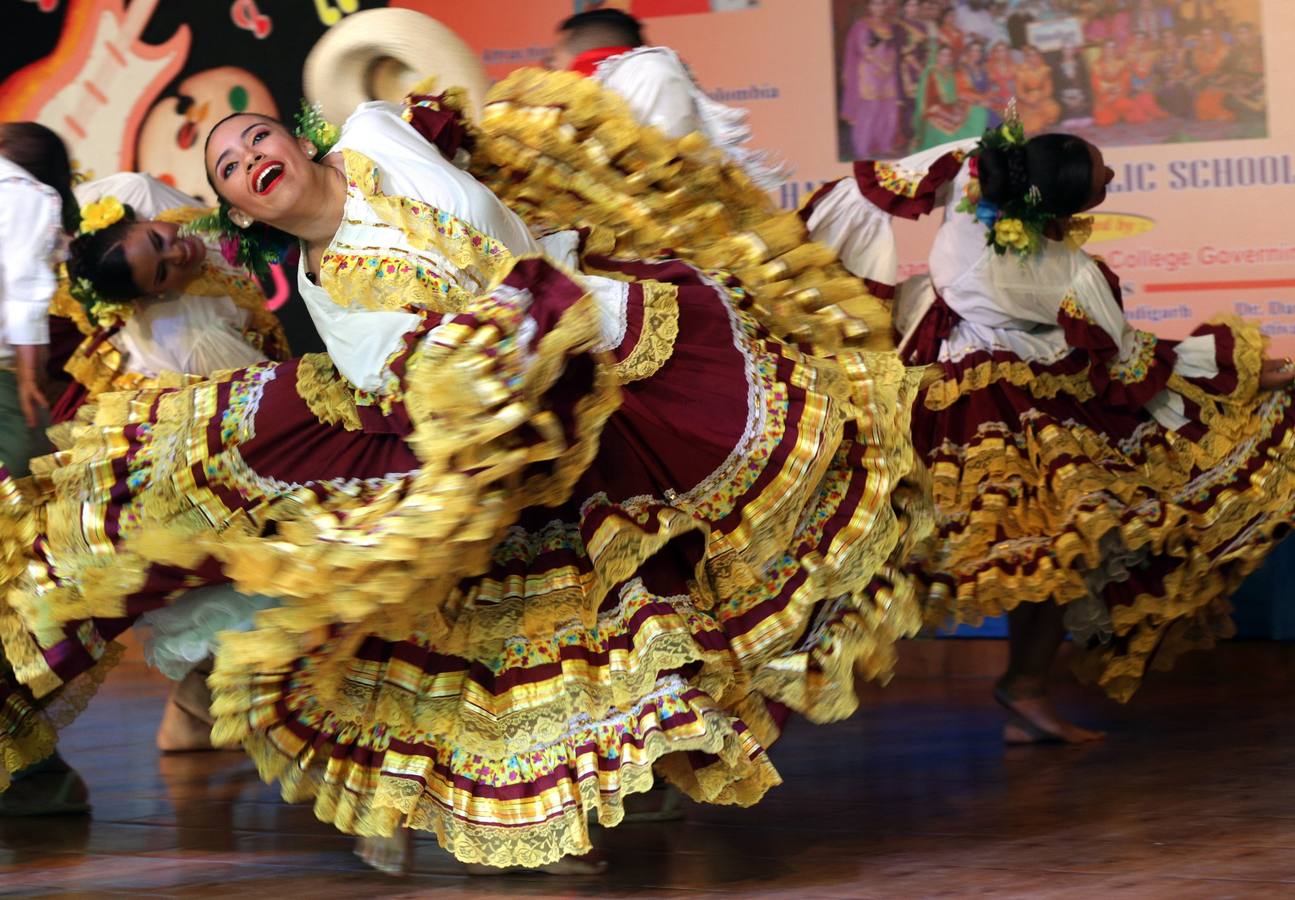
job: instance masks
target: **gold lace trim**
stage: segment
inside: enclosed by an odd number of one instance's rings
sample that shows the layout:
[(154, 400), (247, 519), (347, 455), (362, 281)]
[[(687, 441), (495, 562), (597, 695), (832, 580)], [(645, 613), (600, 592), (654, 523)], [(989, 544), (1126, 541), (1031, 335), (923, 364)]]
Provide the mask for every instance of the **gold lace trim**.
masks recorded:
[(948, 409), (964, 397), (998, 382), (1006, 382), (1016, 387), (1028, 387), (1032, 395), (1041, 398), (1052, 398), (1061, 393), (1069, 394), (1081, 402), (1087, 402), (1097, 395), (1090, 379), (1088, 366), (1073, 374), (1057, 374), (1038, 372), (1025, 362), (991, 360), (964, 370), (957, 379), (941, 378), (927, 387), (924, 404), (927, 409), (935, 411)]
[(87, 336), (93, 335), (97, 329), (90, 321), (83, 305), (70, 294), (68, 278), (65, 265), (60, 265), (56, 290), (51, 300), (49, 311), (49, 315), (71, 319), (81, 334)]
[(453, 267), (453, 276), (438, 269), (430, 258), (417, 258), (390, 247), (354, 247), (338, 243), (321, 260), (321, 281), (334, 301), (343, 306), (359, 305), (371, 309), (400, 309), (418, 307), (440, 312), (465, 310), (477, 293), (486, 293), (499, 285), (515, 264), (515, 257), (502, 243), (471, 226), (468, 222), (420, 201), (381, 193), (379, 170), (371, 159), (353, 150), (342, 151), (350, 189), (359, 193), (378, 217), (389, 227), (399, 230), (414, 248), (439, 255)]
[[(626, 796), (648, 790), (654, 782), (653, 766), (693, 799), (704, 802), (752, 805), (782, 780), (751, 737), (737, 734), (729, 717), (713, 708), (698, 707), (698, 725), (681, 733), (653, 729), (641, 734), (643, 746), (621, 760), (616, 771), (594, 778), (566, 779), (534, 799), (510, 801), (473, 799), (432, 769), (429, 757), (400, 755), (387, 746), (381, 771), (347, 759), (330, 759), (331, 746), (307, 746), (280, 726), (267, 735), (249, 734), (240, 739), (265, 781), (279, 781), (284, 799), (292, 802), (313, 801), (316, 817), (349, 834), (389, 836), (402, 826), (434, 833), (441, 845), (464, 863), (535, 867), (590, 850), (588, 818), (592, 812), (608, 827), (622, 821)], [(687, 758), (691, 752), (713, 754), (718, 762), (702, 769), (694, 769)], [(580, 759), (572, 746), (573, 767), (582, 770), (596, 761)], [(566, 807), (560, 816), (548, 816), (546, 809)], [(410, 772), (423, 782), (402, 776)]]
[(346, 431), (359, 431), (362, 426), (352, 387), (337, 372), (330, 357), (326, 353), (304, 354), (298, 364), (296, 386), (297, 392), (317, 418), (325, 424), (342, 426)]
[(648, 281), (641, 283), (643, 292), (643, 320), (641, 332), (632, 351), (613, 368), (622, 384), (651, 377), (670, 359), (679, 330), (678, 288), (674, 285)]

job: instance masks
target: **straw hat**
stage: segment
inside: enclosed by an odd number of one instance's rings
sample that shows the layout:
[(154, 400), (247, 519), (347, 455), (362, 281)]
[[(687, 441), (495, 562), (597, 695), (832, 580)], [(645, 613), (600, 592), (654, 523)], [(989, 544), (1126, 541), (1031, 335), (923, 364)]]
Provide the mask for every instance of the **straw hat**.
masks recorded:
[(462, 87), (468, 92), (471, 112), (478, 114), (490, 83), (478, 55), (449, 28), (433, 18), (413, 10), (396, 8), (376, 8), (351, 14), (329, 29), (308, 54), (303, 73), (304, 90), (307, 100), (321, 105), (324, 118), (339, 123), (345, 120), (361, 102), (377, 99), (399, 101), (416, 82), (434, 75), (439, 88)]

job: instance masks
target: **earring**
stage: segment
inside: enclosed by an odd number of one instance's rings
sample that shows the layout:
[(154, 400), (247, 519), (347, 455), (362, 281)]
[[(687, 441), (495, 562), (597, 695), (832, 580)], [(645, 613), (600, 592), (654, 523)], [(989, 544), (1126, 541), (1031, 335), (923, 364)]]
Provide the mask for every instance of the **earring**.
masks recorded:
[(247, 229), (252, 224), (252, 220), (244, 213), (240, 211), (231, 211), (229, 214), (230, 221), (237, 227), (241, 229)]
[(306, 151), (307, 155), (311, 157), (315, 157), (318, 153), (317, 149), (313, 142), (308, 142), (306, 146)]

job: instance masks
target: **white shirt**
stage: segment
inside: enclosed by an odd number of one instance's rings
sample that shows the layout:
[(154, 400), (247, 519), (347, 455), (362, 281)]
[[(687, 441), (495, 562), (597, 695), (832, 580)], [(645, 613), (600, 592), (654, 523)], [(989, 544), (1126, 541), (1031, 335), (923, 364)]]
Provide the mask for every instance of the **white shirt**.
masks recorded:
[[(474, 228), (502, 242), (514, 256), (540, 253), (540, 247), (520, 218), (506, 208), (490, 190), (454, 165), (401, 117), (401, 105), (375, 100), (361, 105), (346, 121), (334, 151), (353, 150), (372, 160), (380, 173), (380, 188), (385, 195), (412, 198), (469, 223)], [(385, 388), (388, 360), (403, 344), (405, 335), (419, 324), (419, 315), (399, 310), (372, 310), (357, 304), (345, 305), (334, 300), (324, 288), (311, 282), (306, 264), (299, 267), (297, 286), (329, 355), (339, 372), (355, 387), (375, 393)], [(429, 258), (430, 251), (412, 247), (401, 230), (387, 227), (362, 196), (350, 191), (346, 201), (342, 224), (330, 245), (377, 248), (391, 254), (424, 261), (438, 273), (457, 282), (464, 276), (448, 260)], [(472, 291), (475, 285), (462, 285)]]
[[(565, 270), (592, 294), (599, 313), (603, 340), (598, 349), (615, 349), (625, 337), (628, 286), (622, 281), (577, 273), (576, 233), (565, 232), (536, 241), (523, 221), (482, 184), (449, 161), (401, 116), (401, 106), (376, 100), (360, 106), (343, 127), (335, 151), (350, 150), (364, 155), (376, 165), (381, 193), (416, 200), (459, 219), (503, 244), (514, 257), (542, 254)], [(353, 299), (341, 303), (323, 287), (310, 282), (306, 265), (299, 267), (298, 289), (337, 369), (354, 387), (379, 393), (389, 388), (387, 360), (403, 346), (406, 334), (420, 324), (419, 315), (401, 310), (372, 309)], [(413, 246), (402, 229), (390, 227), (357, 190), (348, 192), (342, 221), (329, 249), (356, 248), (417, 261), (475, 295), (483, 294), (490, 288), (471, 272), (460, 269), (433, 248)], [(534, 329), (529, 320), (519, 328), (524, 340)]]
[(61, 200), (57, 192), (14, 163), (0, 156), (0, 367), (13, 367), (14, 347), (22, 345), (46, 345), (49, 341), (49, 305), (57, 286), (54, 265), (61, 225)]
[(721, 104), (711, 99), (697, 84), (683, 62), (673, 50), (664, 47), (644, 46), (603, 61), (596, 69), (593, 77), (626, 100), (634, 117), (640, 124), (658, 128), (669, 137), (677, 139), (699, 131), (732, 161), (743, 168), (755, 183), (767, 189), (777, 187), (786, 177), (786, 171), (769, 161), (764, 154), (745, 146), (751, 137), (746, 110)]

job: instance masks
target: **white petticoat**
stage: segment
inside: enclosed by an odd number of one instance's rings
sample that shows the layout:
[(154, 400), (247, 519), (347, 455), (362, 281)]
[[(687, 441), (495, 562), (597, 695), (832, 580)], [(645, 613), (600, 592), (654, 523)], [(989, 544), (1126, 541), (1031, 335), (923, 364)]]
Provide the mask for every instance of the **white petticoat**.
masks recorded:
[(252, 630), (255, 613), (280, 605), (278, 599), (259, 595), (250, 596), (241, 594), (228, 584), (194, 589), (169, 606), (143, 614), (136, 625), (143, 631), (145, 661), (171, 680), (181, 680), (197, 665), (215, 653), (221, 632)]

